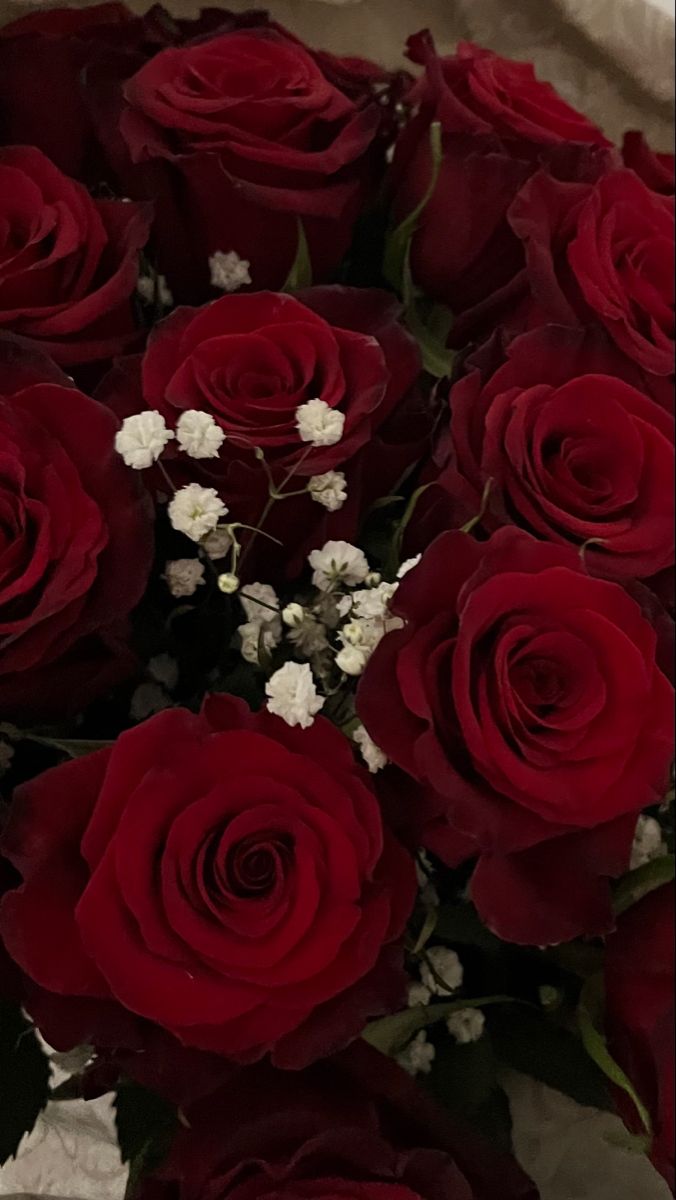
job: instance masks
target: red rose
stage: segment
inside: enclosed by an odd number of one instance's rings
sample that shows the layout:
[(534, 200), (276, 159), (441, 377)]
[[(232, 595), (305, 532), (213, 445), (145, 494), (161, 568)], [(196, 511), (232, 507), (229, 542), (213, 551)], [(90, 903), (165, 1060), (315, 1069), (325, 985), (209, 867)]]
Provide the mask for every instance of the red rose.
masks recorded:
[(92, 64), (132, 61), (131, 73), (153, 52), (211, 33), (214, 29), (229, 29), (253, 19), (266, 24), (264, 13), (238, 17), (218, 9), (206, 9), (194, 20), (177, 20), (158, 4), (142, 16), (135, 16), (124, 5), (112, 2), (95, 5), (82, 10), (63, 8), (32, 12), (0, 29), (0, 143), (36, 145), (65, 173), (98, 185), (106, 175), (105, 162), (110, 146), (97, 144), (95, 122), (85, 84), (91, 83)]
[(152, 562), (152, 525), (147, 498), (114, 451), (115, 417), (101, 405), (74, 389), (57, 368), (21, 342), (4, 335), (0, 337), (0, 452), (3, 464), (0, 497), (0, 711), (10, 719), (61, 714), (65, 707), (79, 709), (128, 670), (130, 663), (125, 645), (127, 616), (141, 597)]
[(247, 1062), (271, 1050), (278, 1065), (294, 1067), (337, 1048), (359, 1033), (369, 1015), (398, 1006), (405, 983), (398, 940), (413, 904), (415, 877), (412, 860), (386, 830), (367, 774), (355, 765), (349, 741), (322, 718), (308, 730), (292, 729), (265, 711), (254, 716), (241, 701), (224, 696), (208, 699), (199, 717), (183, 709), (168, 710), (120, 737), (115, 747), (45, 773), (17, 790), (3, 850), (23, 877), (22, 888), (5, 896), (0, 907), (0, 923), (7, 948), (31, 980), (56, 995), (99, 1001), (115, 1022), (115, 1004), (169, 1031), (183, 1043)]
[(546, 540), (583, 548), (591, 572), (619, 580), (651, 576), (674, 563), (674, 514), (673, 509), (674, 419), (646, 394), (641, 374), (598, 332), (549, 326), (515, 338), (503, 352), (498, 338), (469, 358), (465, 375), (451, 388), (450, 461), (438, 481), (451, 496), (479, 512), (483, 490), (489, 485), (488, 510), (483, 522), (489, 529), (512, 521)]
[(282, 287), (298, 251), (300, 219), (309, 244), (315, 280), (332, 274), (349, 247), (354, 223), (371, 188), (374, 169), (381, 161), (375, 142), (388, 114), (376, 101), (374, 87), (388, 79), (387, 73), (360, 60), (342, 60), (311, 52), (290, 34), (253, 13), (235, 19), (226, 13), (216, 33), (154, 54), (102, 55), (92, 61), (88, 74), (88, 94), (96, 119), (99, 136), (122, 188), (130, 195), (152, 198), (156, 205), (155, 241), (161, 266), (177, 299), (199, 302), (212, 294), (209, 259), (213, 254), (235, 252), (247, 265), (253, 288)]
[[(369, 501), (386, 494), (420, 451), (420, 441), (430, 426), (415, 395), (409, 395), (421, 368), (417, 346), (398, 322), (399, 306), (392, 296), (377, 290), (334, 288), (314, 288), (294, 296), (266, 293), (225, 297), (201, 309), (180, 308), (154, 329), (143, 361), (141, 390), (146, 407), (160, 411), (172, 427), (184, 409), (201, 409), (212, 414), (227, 435), (219, 460), (200, 465), (204, 482), (219, 489), (236, 520), (257, 525), (268, 502), (268, 479), (252, 448), (261, 447), (278, 486), (292, 469), (295, 477), (285, 490), (298, 491), (313, 476), (339, 469), (346, 475), (348, 500), (343, 508), (331, 514), (306, 495), (278, 503), (265, 521), (265, 530), (284, 541), (287, 570), (301, 569), (296, 549), (324, 543), (329, 537), (352, 537)], [(345, 415), (343, 434), (337, 444), (313, 449), (300, 439), (295, 417), (297, 408), (315, 397)], [(117, 410), (139, 406), (128, 379), (116, 375), (106, 388), (106, 396)], [(411, 429), (405, 415), (414, 407), (418, 426)], [(266, 569), (270, 570), (271, 543), (265, 542)], [(178, 459), (172, 477), (182, 468)]]
[(145, 1179), (139, 1200), (336, 1200), (340, 1197), (351, 1200), (535, 1200), (535, 1188), (508, 1155), (495, 1150), (476, 1133), (441, 1110), (395, 1063), (361, 1043), (334, 1059), (293, 1075), (261, 1065), (235, 1073), (226, 1087), (186, 1111), (190, 1129), (179, 1132), (168, 1163), (161, 1170), (161, 1179)]
[(652, 150), (641, 132), (631, 130), (625, 134), (622, 149), (624, 165), (633, 170), (652, 191), (673, 196), (675, 188), (675, 158), (673, 154), (659, 153)]
[(427, 294), (465, 316), (454, 329), (454, 341), (461, 345), (478, 321), (486, 319), (485, 305), (503, 305), (522, 290), (523, 250), (506, 220), (507, 210), (524, 181), (544, 162), (561, 178), (594, 178), (606, 165), (608, 143), (599, 129), (565, 103), (549, 84), (538, 82), (530, 64), (513, 62), (472, 44), (461, 43), (455, 55), (440, 58), (428, 33), (409, 39), (409, 57), (425, 66), (425, 74), (415, 85), (409, 98), (418, 111), (399, 137), (392, 173), (395, 219), (400, 221), (417, 207), (428, 189), (431, 173), (430, 125), (434, 120), (442, 124), (443, 154), (439, 177), (433, 194), (419, 220), (412, 243), (411, 262), (415, 280)]
[(138, 275), (138, 254), (148, 238), (151, 211), (146, 206), (115, 201), (93, 201), (83, 186), (66, 177), (36, 148), (15, 146), (0, 149), (0, 327), (32, 339), (61, 364), (82, 364), (119, 354), (136, 336), (131, 299)]
[[(654, 1130), (651, 1157), (673, 1190), (674, 1184), (674, 885), (669, 885), (652, 893), (622, 915), (617, 930), (608, 938), (605, 971), (606, 995), (606, 1031), (611, 1052), (629, 1077), (651, 1114)], [(622, 1093), (617, 1096), (623, 1115), (635, 1133), (641, 1132), (633, 1103)]]
[(619, 585), (587, 576), (577, 550), (539, 542), (518, 529), (499, 529), (485, 545), (458, 531), (441, 535), (402, 582), (392, 608), (407, 624), (384, 638), (367, 667), (358, 695), (358, 712), (377, 745), (427, 791), (425, 842), (450, 863), (478, 852), (481, 856), (471, 884), (474, 900), (487, 924), (508, 940), (539, 944), (607, 930), (612, 918), (607, 877), (626, 868), (638, 812), (662, 796), (672, 752), (672, 687), (656, 663), (657, 635), (637, 604)]
[(632, 170), (611, 171), (594, 184), (562, 183), (541, 172), (525, 185), (509, 211), (510, 224), (524, 242), (532, 300), (529, 322), (589, 323), (595, 321), (603, 324), (620, 349), (646, 371), (662, 376), (672, 375), (674, 364), (674, 201), (650, 191)]
[(134, 23), (132, 15), (122, 4), (104, 3), (82, 11), (67, 9), (31, 13), (0, 29), (0, 144), (32, 145), (40, 148), (63, 172), (79, 178), (87, 167), (92, 167), (96, 149), (90, 119), (81, 91), (80, 78), (93, 42), (110, 37), (118, 39), (122, 26)]

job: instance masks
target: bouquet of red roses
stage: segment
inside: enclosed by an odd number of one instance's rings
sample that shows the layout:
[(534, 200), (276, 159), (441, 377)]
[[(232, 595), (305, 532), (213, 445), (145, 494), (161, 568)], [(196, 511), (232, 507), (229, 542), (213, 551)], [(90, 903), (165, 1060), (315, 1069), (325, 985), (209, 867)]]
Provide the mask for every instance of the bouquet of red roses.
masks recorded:
[(129, 1194), (152, 1200), (330, 1200), (525, 1200), (537, 1193), (513, 1161), (504, 1068), (526, 1072), (581, 1101), (622, 1114), (628, 1141), (673, 1181), (673, 886), (671, 614), (673, 610), (673, 162), (631, 132), (620, 149), (523, 65), (468, 43), (441, 59), (428, 32), (409, 39), (412, 74), (310, 48), (259, 11), (176, 20), (159, 7), (140, 18), (115, 5), (29, 16), (0, 32), (0, 768), (4, 774), (0, 871), (0, 1161), (12, 1155), (51, 1093), (38, 1030), (54, 1049), (89, 1048), (59, 1098), (115, 1091), (121, 1152), (131, 1163)]

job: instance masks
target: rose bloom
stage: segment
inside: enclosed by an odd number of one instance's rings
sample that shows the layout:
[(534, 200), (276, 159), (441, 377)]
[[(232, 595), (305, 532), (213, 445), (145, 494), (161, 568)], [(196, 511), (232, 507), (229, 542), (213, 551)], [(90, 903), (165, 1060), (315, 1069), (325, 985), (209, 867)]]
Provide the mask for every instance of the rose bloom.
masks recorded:
[(512, 521), (548, 541), (584, 547), (585, 561), (593, 573), (621, 580), (651, 576), (674, 563), (674, 420), (644, 391), (646, 380), (599, 332), (550, 325), (513, 339), (504, 349), (498, 336), (468, 359), (463, 377), (451, 388), (449, 400), (451, 414), (448, 462), (437, 481), (452, 498), (478, 513), (485, 488), (490, 487), (483, 525), (489, 529)]
[(111, 39), (118, 43), (125, 27), (139, 22), (122, 4), (110, 3), (93, 6), (85, 10), (57, 9), (30, 13), (0, 28), (0, 141), (4, 144), (32, 145), (38, 147), (66, 174), (81, 178), (97, 156), (91, 121), (82, 95), (81, 76), (94, 44)]
[[(191, 40), (185, 27), (176, 45), (155, 51), (147, 45), (93, 56), (86, 74), (87, 101), (94, 116), (97, 137), (119, 190), (136, 198), (152, 199), (156, 207), (154, 240), (159, 266), (177, 300), (198, 302), (214, 295), (209, 258), (232, 254), (247, 265), (238, 280), (257, 288), (283, 286), (298, 252), (301, 227), (308, 242), (314, 281), (331, 276), (350, 245), (355, 221), (374, 189), (383, 161), (383, 132), (389, 123), (388, 106), (378, 103), (377, 92), (387, 87), (388, 73), (359, 59), (340, 59), (308, 49), (294, 36), (256, 12), (237, 17), (224, 12), (218, 27)], [(238, 281), (225, 281), (227, 291)]]
[(13, 145), (0, 150), (0, 326), (35, 341), (60, 364), (80, 364), (109, 357), (119, 353), (137, 337), (131, 298), (138, 276), (138, 254), (148, 238), (151, 214), (148, 206), (109, 200), (93, 201), (84, 187), (63, 175), (38, 149)]
[(114, 747), (51, 770), (17, 789), (2, 849), (21, 875), (23, 886), (5, 896), (0, 907), (0, 931), (8, 950), (34, 984), (55, 994), (55, 1016), (50, 1024), (48, 996), (40, 1001), (50, 1032), (59, 1018), (59, 997), (71, 997), (74, 1011), (64, 1017), (78, 1040), (87, 1041), (107, 1013), (114, 1026), (122, 1024), (115, 1009), (126, 1010), (172, 1034), (183, 1044), (248, 1062), (270, 1051), (278, 1065), (295, 1067), (344, 1045), (360, 1032), (368, 1017), (397, 1007), (406, 993), (400, 939), (415, 896), (414, 862), (385, 828), (368, 773), (355, 764), (349, 741), (321, 717), (307, 730), (293, 729), (265, 711), (254, 716), (242, 701), (222, 696), (209, 698), (199, 716), (182, 709), (166, 710), (120, 737)]
[[(674, 884), (651, 893), (627, 911), (619, 920), (617, 930), (608, 938), (605, 965), (606, 1007), (606, 1031), (611, 1052), (630, 1079), (652, 1118), (654, 1134), (650, 1157), (673, 1189), (674, 1182)], [(616, 1097), (624, 1118), (635, 1133), (643, 1133), (633, 1102), (618, 1090)]]
[[(113, 79), (112, 101), (119, 97), (119, 75), (133, 74), (152, 53), (212, 34), (216, 30), (227, 31), (251, 24), (268, 24), (264, 13), (236, 15), (216, 8), (204, 9), (195, 20), (176, 19), (158, 4), (137, 16), (121, 3), (96, 4), (85, 9), (59, 8), (31, 12), (0, 28), (0, 140), (6, 144), (29, 144), (39, 147), (64, 172), (96, 186), (105, 175), (105, 161), (111, 145), (100, 146), (95, 132), (99, 111), (94, 112), (86, 85), (91, 84), (92, 67), (102, 82)], [(31, 88), (25, 85), (30, 76)]]
[(506, 219), (507, 210), (524, 181), (544, 163), (561, 178), (592, 179), (607, 167), (609, 143), (600, 130), (562, 100), (551, 86), (536, 79), (531, 64), (514, 62), (469, 43), (460, 43), (455, 55), (439, 57), (429, 34), (419, 34), (409, 40), (409, 56), (426, 69), (408, 96), (416, 112), (398, 139), (391, 177), (394, 218), (398, 222), (412, 212), (425, 196), (431, 177), (430, 127), (433, 120), (441, 124), (443, 155), (437, 185), (418, 222), (411, 249), (411, 265), (415, 281), (432, 298), (448, 305), (463, 317), (455, 322), (454, 339), (462, 346), (495, 307), (506, 307), (523, 289), (524, 252)]
[(0, 712), (11, 720), (62, 715), (64, 708), (81, 707), (127, 673), (133, 663), (127, 647), (127, 617), (142, 595), (152, 562), (152, 522), (148, 498), (113, 450), (117, 419), (100, 404), (79, 392), (49, 359), (34, 352), (28, 343), (0, 334), (0, 451), (3, 465), (0, 487)]
[(156, 1178), (144, 1179), (138, 1200), (336, 1200), (339, 1196), (348, 1200), (535, 1200), (536, 1190), (510, 1157), (488, 1144), (477, 1133), (439, 1108), (394, 1062), (363, 1044), (356, 1044), (338, 1057), (291, 1076), (260, 1064), (235, 1073), (226, 1087), (185, 1111), (190, 1128), (179, 1132), (169, 1159)]
[(473, 899), (487, 925), (508, 940), (539, 945), (607, 931), (613, 919), (607, 878), (627, 868), (638, 812), (663, 797), (671, 758), (673, 688), (658, 665), (657, 633), (637, 602), (617, 584), (590, 578), (576, 549), (539, 542), (526, 533), (507, 526), (482, 544), (460, 531), (440, 535), (401, 584), (391, 607), (406, 626), (385, 636), (366, 669), (358, 694), (358, 712), (372, 738), (394, 763), (420, 784), (424, 843), (451, 865), (479, 853), (471, 887)]
[(526, 184), (510, 208), (509, 221), (525, 247), (531, 300), (524, 318), (530, 324), (549, 322), (589, 324), (596, 321), (605, 327), (620, 350), (645, 371), (660, 376), (671, 376), (674, 368), (674, 200), (651, 191), (631, 169), (612, 171), (594, 184), (561, 182), (541, 172)]
[[(332, 515), (306, 495), (277, 503), (265, 522), (265, 530), (283, 541), (286, 571), (298, 573), (302, 566), (302, 552), (331, 538), (352, 538), (368, 503), (388, 492), (419, 454), (432, 420), (414, 386), (421, 368), (418, 347), (399, 323), (400, 307), (391, 295), (380, 291), (331, 287), (310, 289), (295, 296), (269, 293), (224, 297), (199, 310), (182, 307), (153, 329), (143, 362), (141, 387), (138, 391), (133, 370), (117, 370), (105, 384), (102, 395), (122, 416), (141, 407), (158, 410), (172, 427), (186, 408), (209, 412), (227, 435), (218, 459), (199, 463), (200, 481), (217, 488), (237, 520), (257, 526), (268, 502), (268, 479), (253, 450), (260, 446), (278, 486), (294, 470), (286, 491), (299, 491), (311, 477), (336, 469), (346, 473), (348, 502)], [(341, 438), (333, 445), (313, 448), (299, 438), (296, 409), (316, 397), (346, 418)], [(275, 545), (267, 540), (262, 548), (268, 575), (275, 555)], [(172, 466), (172, 479), (183, 468), (179, 457)], [(196, 463), (190, 462), (190, 479), (195, 478)]]

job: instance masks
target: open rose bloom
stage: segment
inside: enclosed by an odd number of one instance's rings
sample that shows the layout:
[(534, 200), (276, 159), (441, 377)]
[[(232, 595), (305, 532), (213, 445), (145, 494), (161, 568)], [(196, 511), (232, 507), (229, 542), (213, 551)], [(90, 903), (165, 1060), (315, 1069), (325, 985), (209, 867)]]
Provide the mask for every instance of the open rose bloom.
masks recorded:
[[(64, 1096), (86, 1102), (114, 1091), (130, 1196), (151, 1200), (536, 1200), (538, 1189), (515, 1161), (510, 1107), (516, 1070), (606, 1116), (614, 1144), (641, 1155), (649, 1184), (673, 1183), (673, 881), (674, 347), (673, 160), (634, 129), (618, 147), (525, 64), (468, 43), (442, 58), (425, 30), (409, 38), (410, 73), (307, 45), (264, 13), (207, 9), (192, 20), (106, 5), (30, 15), (0, 30), (0, 1161), (12, 1157), (49, 1097), (44, 1044), (68, 1055)], [(2, 1081), (21, 1080), (18, 1112)]]

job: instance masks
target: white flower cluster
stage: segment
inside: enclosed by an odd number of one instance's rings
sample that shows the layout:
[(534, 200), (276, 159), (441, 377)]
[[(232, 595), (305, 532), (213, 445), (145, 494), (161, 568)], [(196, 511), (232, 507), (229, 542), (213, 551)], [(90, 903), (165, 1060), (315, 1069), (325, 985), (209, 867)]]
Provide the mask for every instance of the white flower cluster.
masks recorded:
[[(401, 619), (391, 614), (389, 606), (400, 582), (384, 582), (379, 574), (372, 571), (363, 551), (348, 542), (332, 540), (309, 554), (314, 595), (292, 601), (282, 609), (276, 594), (268, 584), (245, 585), (240, 597), (248, 619), (239, 629), (241, 653), (247, 662), (260, 664), (261, 652), (271, 653), (285, 639), (297, 659), (307, 660), (303, 663), (288, 663), (268, 682), (268, 707), (290, 723), (309, 724), (324, 702), (317, 683), (328, 696), (335, 689), (338, 671), (347, 677), (360, 675), (383, 636), (402, 625)], [(374, 774), (386, 766), (388, 760), (362, 724), (354, 723), (351, 736), (368, 770)], [(402, 574), (416, 564), (416, 560), (405, 565)]]
[[(408, 1005), (411, 1009), (431, 1007), (436, 996), (448, 1000), (463, 984), (463, 969), (457, 954), (448, 947), (438, 946), (427, 950), (421, 968), (421, 981), (411, 981), (408, 991)], [(485, 1026), (485, 1014), (479, 1009), (467, 1007), (459, 1009), (448, 1016), (445, 1023), (448, 1032), (458, 1044), (468, 1044), (481, 1039)], [(421, 1030), (398, 1057), (397, 1061), (409, 1074), (429, 1074), (436, 1052), (434, 1046), (428, 1042), (426, 1030)]]
[(361, 676), (374, 651), (386, 633), (402, 627), (402, 620), (390, 614), (389, 605), (397, 589), (397, 584), (382, 582), (372, 588), (357, 591), (341, 599), (340, 611), (350, 618), (339, 632), (342, 648), (336, 657), (336, 664), (347, 676)]
[(185, 410), (178, 419), (175, 431), (168, 428), (163, 416), (157, 410), (148, 410), (125, 418), (115, 438), (115, 448), (127, 466), (137, 470), (148, 469), (159, 459), (169, 441), (176, 438), (179, 448), (193, 459), (210, 459), (217, 458), (226, 436), (211, 414), (198, 410)]

